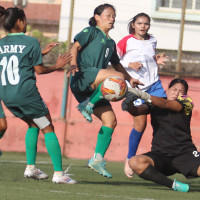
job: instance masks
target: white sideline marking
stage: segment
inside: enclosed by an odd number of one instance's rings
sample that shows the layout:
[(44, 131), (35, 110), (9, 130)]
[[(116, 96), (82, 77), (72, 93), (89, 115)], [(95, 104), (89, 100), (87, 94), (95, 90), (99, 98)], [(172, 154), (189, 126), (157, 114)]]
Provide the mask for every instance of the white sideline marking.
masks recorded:
[[(92, 196), (107, 198), (123, 199), (138, 200), (154, 200), (156, 199), (142, 198), (137, 198), (128, 196), (116, 195), (96, 195), (88, 193), (84, 193), (76, 192), (75, 193), (66, 191), (48, 190), (42, 190), (44, 192), (58, 193), (69, 194), (83, 195), (88, 196)], [(41, 191), (41, 190), (35, 189), (31, 188), (33, 189), (27, 188), (21, 188), (13, 187), (13, 189), (22, 190), (29, 190), (34, 191), (32, 190), (40, 191)]]
[[(17, 161), (7, 160), (4, 160), (0, 161), (0, 163), (15, 163), (19, 164), (23, 163), (27, 163), (27, 161)], [(35, 163), (40, 164), (52, 164), (52, 162), (44, 161), (38, 161)]]

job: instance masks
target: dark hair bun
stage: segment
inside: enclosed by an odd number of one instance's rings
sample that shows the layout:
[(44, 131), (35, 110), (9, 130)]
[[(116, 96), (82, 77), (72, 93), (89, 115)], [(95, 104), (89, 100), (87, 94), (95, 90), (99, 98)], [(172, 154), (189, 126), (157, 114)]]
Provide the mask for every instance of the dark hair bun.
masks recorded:
[(2, 17), (5, 13), (6, 11), (4, 7), (0, 6), (0, 17)]

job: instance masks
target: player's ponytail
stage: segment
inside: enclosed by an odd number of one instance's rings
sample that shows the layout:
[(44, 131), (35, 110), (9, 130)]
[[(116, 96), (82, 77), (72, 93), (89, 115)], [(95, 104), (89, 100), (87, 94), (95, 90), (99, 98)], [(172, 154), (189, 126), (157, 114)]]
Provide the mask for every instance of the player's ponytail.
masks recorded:
[(2, 20), (3, 16), (4, 16), (6, 11), (4, 7), (0, 6), (0, 20)]
[(14, 28), (17, 21), (19, 18), (22, 21), (26, 19), (26, 17), (24, 11), (22, 9), (15, 7), (11, 7), (5, 10), (4, 8), (0, 6), (0, 19), (2, 19), (2, 23), (5, 30), (9, 32), (12, 28)]
[(99, 6), (95, 8), (93, 18), (92, 16), (89, 20), (89, 25), (92, 26), (96, 26), (97, 24), (97, 23), (94, 16), (97, 15), (101, 15), (101, 14), (105, 9), (110, 7), (111, 8), (115, 11), (114, 5), (113, 7), (111, 4), (101, 4), (103, 5), (99, 5)]
[(94, 16), (90, 18), (89, 23), (90, 26), (96, 26), (97, 24), (95, 19)]

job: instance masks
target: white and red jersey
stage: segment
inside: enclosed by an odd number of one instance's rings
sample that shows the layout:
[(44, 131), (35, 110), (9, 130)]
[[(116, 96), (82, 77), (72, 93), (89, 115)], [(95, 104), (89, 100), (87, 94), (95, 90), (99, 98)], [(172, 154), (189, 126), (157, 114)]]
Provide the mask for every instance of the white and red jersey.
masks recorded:
[[(151, 86), (153, 84), (159, 80), (158, 71), (158, 66), (155, 59), (155, 51), (157, 43), (157, 39), (152, 36), (149, 36), (149, 39), (145, 40), (139, 40), (132, 35), (132, 34), (125, 37), (117, 43), (117, 52), (121, 63), (129, 74), (132, 77), (139, 80), (140, 81), (145, 85), (143, 86), (139, 86), (139, 88), (143, 91), (144, 91), (148, 90)], [(134, 69), (128, 67), (128, 66), (130, 62), (141, 62), (143, 66), (139, 71), (135, 71)]]

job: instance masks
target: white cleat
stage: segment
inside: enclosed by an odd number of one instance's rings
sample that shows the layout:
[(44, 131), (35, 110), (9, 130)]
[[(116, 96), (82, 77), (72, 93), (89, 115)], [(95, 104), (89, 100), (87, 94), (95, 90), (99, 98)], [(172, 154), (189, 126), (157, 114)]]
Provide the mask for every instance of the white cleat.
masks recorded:
[(24, 177), (29, 178), (37, 179), (38, 180), (47, 179), (48, 177), (48, 175), (40, 170), (41, 169), (36, 168), (35, 164), (34, 166), (27, 166), (24, 173)]
[(57, 172), (55, 173), (54, 173), (52, 181), (53, 183), (68, 184), (77, 184), (77, 181), (76, 181), (72, 179), (71, 179), (69, 174), (65, 174), (64, 172), (59, 172), (59, 173)]

